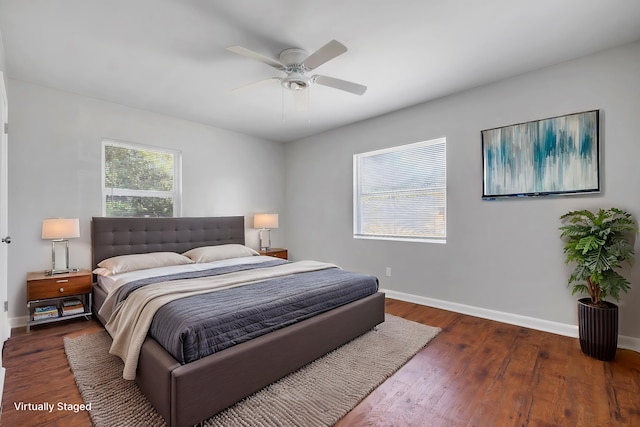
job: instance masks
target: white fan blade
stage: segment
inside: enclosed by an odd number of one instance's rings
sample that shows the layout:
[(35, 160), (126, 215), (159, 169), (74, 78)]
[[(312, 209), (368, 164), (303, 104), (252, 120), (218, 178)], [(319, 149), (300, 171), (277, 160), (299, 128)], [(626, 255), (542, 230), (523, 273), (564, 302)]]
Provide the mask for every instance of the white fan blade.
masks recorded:
[(319, 75), (312, 76), (312, 81), (318, 84), (349, 92), (358, 95), (362, 95), (367, 91), (367, 87), (362, 85), (347, 81), (331, 77)]
[(332, 40), (326, 44), (308, 57), (304, 60), (303, 64), (308, 70), (312, 70), (334, 58), (346, 52), (347, 48), (342, 44), (336, 40)]
[(283, 79), (276, 77), (273, 77), (265, 79), (255, 82), (236, 88), (231, 91), (234, 93), (242, 93), (252, 89), (255, 89), (270, 84), (274, 81), (280, 81)]
[(308, 111), (309, 107), (309, 100), (308, 98), (309, 94), (309, 90), (308, 88), (304, 90), (294, 91), (293, 92), (294, 103), (296, 111)]
[(257, 60), (273, 67), (282, 71), (284, 68), (283, 64), (276, 60), (250, 50), (241, 46), (231, 46), (226, 49), (232, 52), (249, 58)]

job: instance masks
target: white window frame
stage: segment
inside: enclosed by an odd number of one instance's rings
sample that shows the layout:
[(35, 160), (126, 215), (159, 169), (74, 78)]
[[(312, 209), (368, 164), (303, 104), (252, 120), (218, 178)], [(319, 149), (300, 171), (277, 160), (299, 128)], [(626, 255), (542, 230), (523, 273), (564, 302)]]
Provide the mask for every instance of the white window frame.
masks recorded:
[[(181, 183), (182, 155), (180, 150), (169, 149), (143, 144), (119, 141), (108, 139), (102, 139), (102, 146), (101, 170), (102, 204), (102, 215), (106, 217), (106, 195), (117, 196), (157, 197), (164, 198), (171, 197), (173, 200), (173, 217), (180, 217), (182, 214), (182, 188)], [(105, 158), (107, 146), (116, 146), (134, 150), (149, 151), (170, 154), (174, 156), (174, 171), (173, 176), (174, 180), (173, 191), (130, 190), (128, 189), (106, 188), (105, 171)]]
[[(353, 237), (357, 239), (389, 240), (396, 241), (423, 242), (445, 244), (447, 233), (447, 194), (446, 171), (446, 137), (442, 137), (435, 139), (397, 146), (384, 149), (356, 154), (353, 157)], [(414, 237), (387, 235), (382, 235), (366, 234), (362, 233), (360, 200), (362, 196), (360, 181), (361, 167), (361, 159), (366, 157), (379, 155), (387, 153), (403, 151), (422, 146), (434, 145), (435, 144), (444, 144), (444, 156), (443, 161), (445, 170), (444, 187), (425, 187), (424, 190), (429, 190), (435, 188), (439, 188), (444, 194), (444, 210), (443, 214), (444, 226), (444, 237), (440, 238), (430, 237)]]

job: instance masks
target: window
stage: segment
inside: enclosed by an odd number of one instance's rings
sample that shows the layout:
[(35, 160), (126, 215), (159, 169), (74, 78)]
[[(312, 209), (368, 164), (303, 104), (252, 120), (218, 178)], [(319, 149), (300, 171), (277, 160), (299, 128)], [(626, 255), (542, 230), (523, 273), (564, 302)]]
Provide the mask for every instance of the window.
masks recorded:
[(103, 215), (113, 217), (166, 217), (179, 216), (180, 210), (180, 151), (171, 150), (135, 144), (103, 140)]
[(354, 238), (363, 238), (395, 240), (424, 241), (446, 243), (446, 137), (438, 139), (354, 155)]

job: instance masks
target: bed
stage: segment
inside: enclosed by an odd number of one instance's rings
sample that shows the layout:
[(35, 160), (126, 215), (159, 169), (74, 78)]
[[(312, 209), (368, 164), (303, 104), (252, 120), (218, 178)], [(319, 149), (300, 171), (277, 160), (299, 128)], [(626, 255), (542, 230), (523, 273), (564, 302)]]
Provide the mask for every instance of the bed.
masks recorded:
[[(384, 321), (384, 293), (377, 292), (338, 307), (187, 363), (181, 363), (150, 336), (146, 336), (142, 345), (135, 373), (135, 380), (145, 395), (170, 426), (188, 426), (196, 424), (371, 329)], [(167, 252), (183, 253), (194, 248), (229, 244), (245, 245), (244, 216), (230, 217), (170, 218), (92, 218), (92, 260), (94, 268), (103, 260), (122, 255)], [(94, 284), (93, 313), (99, 313), (108, 293)], [(105, 325), (108, 319), (97, 314), (98, 319)]]

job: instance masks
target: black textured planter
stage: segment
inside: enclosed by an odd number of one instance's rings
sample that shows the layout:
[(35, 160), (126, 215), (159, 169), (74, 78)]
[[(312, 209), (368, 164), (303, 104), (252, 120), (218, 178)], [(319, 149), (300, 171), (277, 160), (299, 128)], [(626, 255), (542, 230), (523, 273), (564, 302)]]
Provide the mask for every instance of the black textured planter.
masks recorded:
[(608, 361), (613, 360), (615, 356), (617, 348), (618, 330), (618, 306), (609, 302), (605, 302), (606, 308), (597, 307), (587, 304), (592, 300), (589, 298), (582, 298), (578, 302), (579, 338), (582, 351), (586, 354), (599, 360)]

